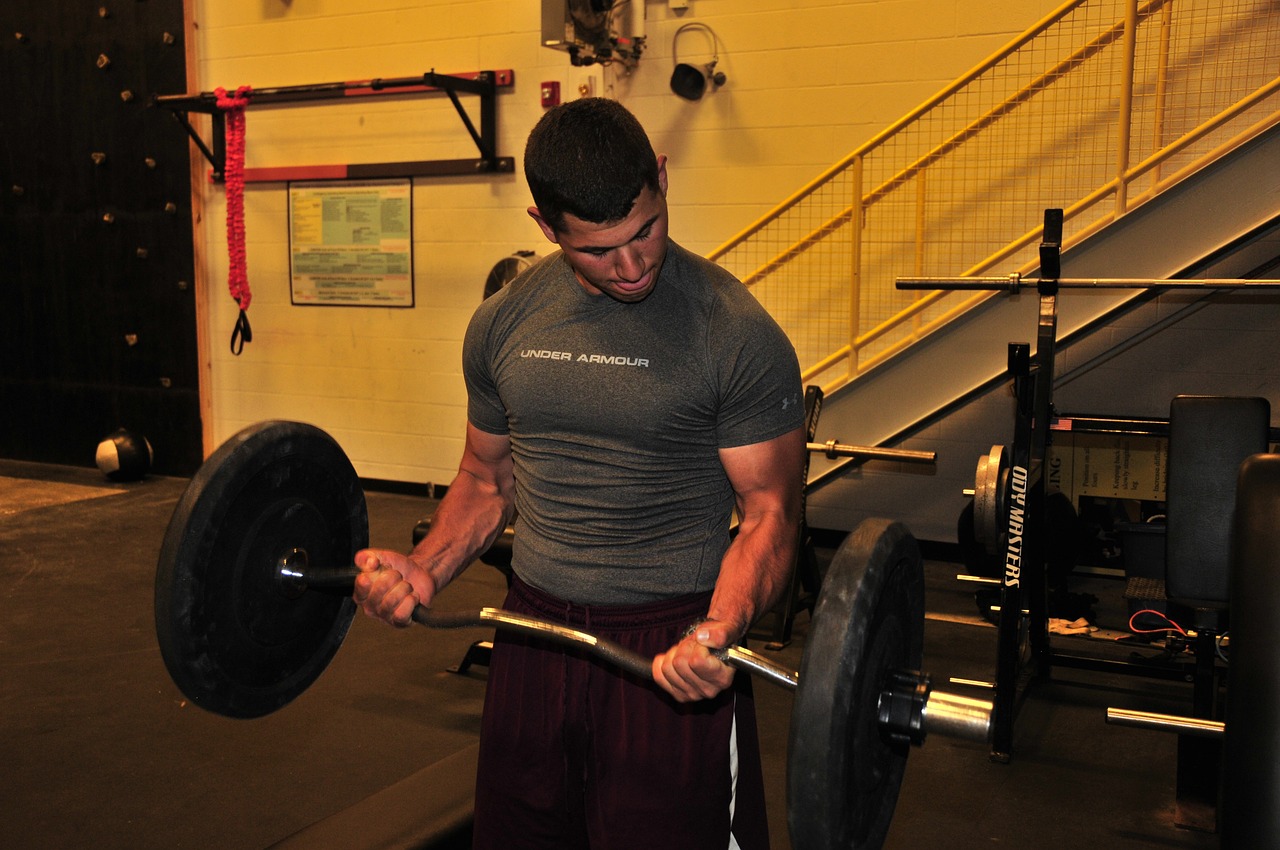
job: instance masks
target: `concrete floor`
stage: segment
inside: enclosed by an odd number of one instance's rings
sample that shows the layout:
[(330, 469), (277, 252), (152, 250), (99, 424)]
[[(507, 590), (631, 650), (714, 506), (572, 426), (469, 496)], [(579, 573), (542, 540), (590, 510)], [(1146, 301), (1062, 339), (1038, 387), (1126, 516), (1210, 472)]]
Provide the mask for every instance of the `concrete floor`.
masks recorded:
[[(391, 629), (358, 617), (337, 657), (314, 685), (284, 709), (258, 720), (227, 720), (191, 706), (172, 683), (159, 656), (153, 626), (153, 584), (159, 543), (186, 480), (154, 477), (134, 484), (110, 484), (95, 470), (0, 461), (0, 568), (5, 606), (0, 632), (0, 848), (263, 848), (474, 743), (484, 686), (483, 667), (464, 677), (445, 672), (482, 633)], [(912, 754), (887, 845), (894, 850), (934, 846), (960, 850), (995, 847), (1217, 848), (1217, 836), (1179, 829), (1172, 824), (1175, 744), (1171, 736), (1105, 725), (1106, 705), (1183, 712), (1185, 689), (1144, 679), (1055, 670), (1053, 679), (1032, 691), (1019, 715), (1011, 764), (993, 764), (984, 745), (933, 738)], [(951, 563), (928, 563), (928, 610), (951, 618), (926, 621), (926, 667), (939, 682), (951, 677), (993, 678), (995, 631), (973, 623), (973, 589), (955, 581)], [(791, 693), (757, 682), (775, 850), (787, 850), (785, 776)], [(432, 509), (428, 499), (373, 491), (368, 495), (372, 544), (407, 549), (413, 524)], [(468, 609), (500, 604), (505, 584), (497, 571), (479, 564), (442, 594), (438, 607)], [(1120, 630), (1127, 615), (1114, 580), (1090, 579), (1089, 591), (1099, 594), (1098, 625)], [(774, 656), (798, 668), (807, 618), (800, 616), (795, 643)]]

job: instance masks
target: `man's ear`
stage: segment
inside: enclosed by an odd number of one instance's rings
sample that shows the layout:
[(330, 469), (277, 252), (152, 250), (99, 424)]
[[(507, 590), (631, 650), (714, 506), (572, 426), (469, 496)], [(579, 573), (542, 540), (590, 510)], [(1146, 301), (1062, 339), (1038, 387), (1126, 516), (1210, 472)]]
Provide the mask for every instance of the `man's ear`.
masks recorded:
[(527, 209), (528, 214), (537, 224), (542, 231), (545, 237), (553, 244), (558, 244), (558, 239), (554, 230), (542, 215), (537, 208), (532, 206)]
[(667, 156), (664, 154), (657, 156), (658, 172), (658, 179), (660, 190), (660, 194), (665, 198), (667, 194), (668, 184), (668, 179), (665, 166), (667, 161)]

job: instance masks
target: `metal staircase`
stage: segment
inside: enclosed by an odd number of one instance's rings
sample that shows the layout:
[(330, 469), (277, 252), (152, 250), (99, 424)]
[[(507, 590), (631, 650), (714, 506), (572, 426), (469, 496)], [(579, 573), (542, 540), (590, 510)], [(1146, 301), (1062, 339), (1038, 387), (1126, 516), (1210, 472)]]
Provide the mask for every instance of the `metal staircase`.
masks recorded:
[[(961, 488), (972, 485), (973, 462), (1000, 436), (991, 432), (1007, 405), (999, 399), (1007, 342), (1034, 337), (1036, 297), (986, 293), (898, 291), (896, 278), (1034, 274), (1043, 209), (1064, 208), (1063, 277), (1164, 278), (1188, 273), (1212, 255), (1220, 266), (1233, 245), (1256, 244), (1280, 210), (1280, 7), (1260, 0), (1073, 0), (854, 152), (710, 255), (740, 276), (786, 329), (800, 355), (805, 381), (823, 387), (827, 397), (819, 437), (869, 445), (898, 443), (907, 438), (941, 441), (937, 472), (898, 483), (814, 459), (809, 519), (817, 527), (848, 528), (870, 513), (885, 513), (899, 496), (910, 504), (902, 515), (921, 537), (940, 539), (962, 505)], [(1136, 291), (1087, 292), (1060, 300), (1058, 326), (1064, 339), (1102, 328), (1144, 296)]]

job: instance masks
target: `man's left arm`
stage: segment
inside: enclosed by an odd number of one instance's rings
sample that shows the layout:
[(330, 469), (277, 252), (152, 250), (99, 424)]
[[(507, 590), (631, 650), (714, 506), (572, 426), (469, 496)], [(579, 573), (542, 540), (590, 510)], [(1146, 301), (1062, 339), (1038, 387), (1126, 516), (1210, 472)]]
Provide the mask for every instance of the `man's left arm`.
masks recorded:
[(725, 648), (739, 642), (756, 619), (775, 605), (788, 586), (798, 547), (803, 463), (806, 450), (803, 429), (799, 429), (761, 443), (720, 450), (720, 457), (735, 493), (739, 521), (737, 533), (725, 554), (706, 619), (693, 633), (653, 661), (654, 680), (681, 702), (713, 697), (732, 683), (734, 671), (711, 654), (711, 650)]

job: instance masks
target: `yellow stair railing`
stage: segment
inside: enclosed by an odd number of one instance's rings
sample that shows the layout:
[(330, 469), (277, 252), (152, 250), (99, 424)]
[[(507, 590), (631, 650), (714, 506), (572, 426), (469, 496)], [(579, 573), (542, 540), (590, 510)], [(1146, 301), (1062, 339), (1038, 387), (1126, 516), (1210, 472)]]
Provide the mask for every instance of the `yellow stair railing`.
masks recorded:
[[(1070, 0), (938, 94), (841, 160), (709, 255), (739, 276), (785, 329), (800, 355), (804, 380), (833, 391), (990, 296), (987, 292), (897, 292), (895, 278), (1023, 273), (1034, 270), (1044, 208), (1064, 208), (1066, 246), (1077, 242), (1280, 121), (1280, 5), (1270, 0)], [(1259, 178), (1280, 180), (1278, 172)]]

